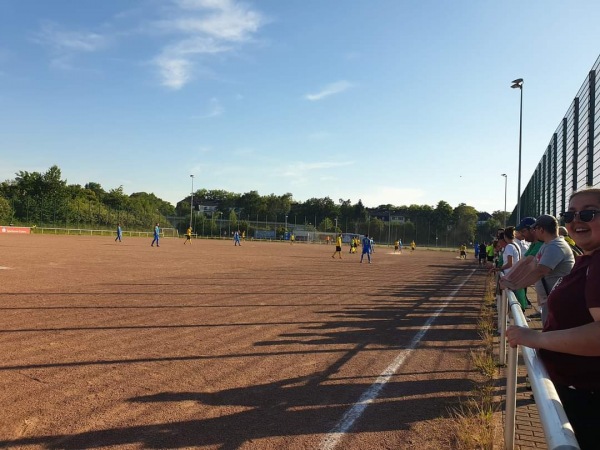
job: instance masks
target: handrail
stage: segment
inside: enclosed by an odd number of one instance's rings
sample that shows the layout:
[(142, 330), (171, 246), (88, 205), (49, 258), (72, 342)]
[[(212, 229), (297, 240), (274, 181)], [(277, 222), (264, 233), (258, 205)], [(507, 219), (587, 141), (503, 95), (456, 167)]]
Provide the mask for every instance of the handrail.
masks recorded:
[[(544, 430), (548, 450), (579, 450), (580, 448), (574, 434), (554, 385), (550, 379), (544, 365), (535, 349), (521, 346), (523, 357), (539, 414), (541, 424)], [(509, 347), (508, 352), (507, 384), (506, 391), (505, 446), (506, 450), (512, 450), (514, 446), (516, 403), (518, 348)], [(505, 289), (502, 293), (501, 303), (503, 307), (498, 310), (500, 316), (502, 311), (509, 310), (513, 325), (529, 328), (527, 322), (517, 298), (511, 290)], [(501, 347), (505, 344), (506, 316), (499, 317), (501, 337)]]

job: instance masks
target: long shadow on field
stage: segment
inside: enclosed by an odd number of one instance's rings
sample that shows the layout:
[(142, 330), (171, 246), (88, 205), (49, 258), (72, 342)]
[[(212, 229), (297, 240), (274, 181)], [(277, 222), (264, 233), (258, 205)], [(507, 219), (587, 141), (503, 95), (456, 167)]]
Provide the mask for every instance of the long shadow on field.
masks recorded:
[[(363, 375), (360, 380), (337, 377), (341, 370), (371, 349), (390, 350), (390, 361), (403, 350), (456, 341), (454, 345), (443, 345), (444, 350), (464, 352), (465, 344), (477, 340), (476, 323), (480, 304), (472, 298), (478, 293), (457, 295), (455, 291), (466, 271), (452, 268), (430, 283), (412, 284), (408, 287), (361, 295), (361, 304), (372, 302), (372, 306), (347, 306), (335, 309), (330, 306), (320, 312), (324, 320), (318, 325), (301, 325), (296, 332), (282, 334), (278, 340), (255, 342), (256, 347), (274, 346), (277, 351), (265, 352), (266, 356), (289, 352), (298, 352), (298, 358), (330, 349), (341, 356), (323, 371), (311, 375), (249, 386), (241, 386), (216, 392), (167, 392), (128, 399), (134, 408), (138, 403), (155, 404), (155, 408), (167, 411), (178, 403), (186, 402), (186, 409), (193, 418), (205, 413), (208, 406), (210, 418), (106, 429), (73, 434), (40, 436), (0, 441), (0, 447), (38, 446), (50, 449), (72, 449), (135, 445), (153, 449), (212, 446), (227, 450), (236, 449), (244, 445), (260, 445), (254, 440), (281, 437), (306, 439), (312, 435), (319, 439), (334, 431), (342, 418), (356, 402), (366, 405), (365, 394), (373, 401), (351, 427), (353, 433), (383, 432), (408, 429), (412, 423), (447, 416), (449, 407), (456, 404), (457, 396), (472, 389), (472, 382), (464, 377), (453, 377), (440, 360), (435, 368), (428, 367), (429, 374), (426, 380), (396, 381), (392, 373), (384, 382), (375, 370)], [(301, 445), (294, 443), (296, 447), (318, 448), (318, 441), (304, 441)], [(415, 337), (424, 326), (429, 326), (418, 342)], [(197, 402), (197, 411), (190, 411), (189, 402)]]
[[(331, 432), (348, 408), (347, 404), (353, 404), (372, 384), (345, 384), (323, 385), (321, 376), (284, 380), (260, 385), (236, 388), (213, 393), (193, 392), (168, 392), (129, 399), (133, 403), (157, 403), (156, 408), (162, 408), (160, 403), (197, 402), (199, 412), (202, 404), (223, 409), (222, 415), (212, 418), (108, 429), (67, 435), (50, 435), (0, 441), (0, 447), (38, 446), (50, 449), (75, 449), (130, 445), (137, 444), (147, 448), (169, 448), (217, 446), (222, 449), (236, 449), (253, 440), (272, 437), (289, 437), (305, 435), (325, 435)], [(370, 405), (370, 412), (378, 419), (363, 422), (353, 431), (362, 432), (376, 432), (406, 429), (412, 421), (429, 420), (440, 416), (440, 406), (431, 409), (423, 400), (403, 397), (457, 391), (463, 392), (472, 389), (471, 382), (463, 379), (439, 379), (434, 383), (427, 381), (395, 382), (388, 383), (379, 397), (383, 401)], [(232, 406), (247, 408), (242, 412), (227, 413)], [(409, 412), (410, 419), (399, 420), (402, 411)], [(443, 403), (447, 407), (451, 406), (453, 399), (445, 399)]]

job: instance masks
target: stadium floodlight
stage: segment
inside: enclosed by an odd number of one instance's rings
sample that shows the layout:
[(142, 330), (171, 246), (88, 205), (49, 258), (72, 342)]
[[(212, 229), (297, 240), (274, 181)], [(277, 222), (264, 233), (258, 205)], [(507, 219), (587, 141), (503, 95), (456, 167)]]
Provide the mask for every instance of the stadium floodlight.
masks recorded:
[(522, 122), (523, 100), (523, 86), (524, 82), (523, 78), (519, 78), (512, 81), (511, 88), (520, 90), (520, 110), (519, 133), (519, 144), (518, 167), (518, 184), (516, 220), (517, 225), (520, 221), (520, 217), (521, 191), (521, 164), (522, 142)]
[(189, 227), (192, 228), (193, 207), (193, 202), (194, 186), (193, 188), (194, 174), (190, 175), (191, 179), (191, 185), (192, 183), (191, 191), (190, 210), (190, 223)]
[(504, 228), (506, 228), (506, 223), (507, 205), (507, 174), (501, 174), (501, 176), (505, 178), (505, 186), (504, 213)]

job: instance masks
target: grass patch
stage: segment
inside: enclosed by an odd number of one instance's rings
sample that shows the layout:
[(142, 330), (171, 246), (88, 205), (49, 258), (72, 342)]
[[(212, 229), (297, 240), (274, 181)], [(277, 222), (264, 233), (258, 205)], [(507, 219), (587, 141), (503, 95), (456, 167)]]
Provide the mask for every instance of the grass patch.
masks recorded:
[(481, 339), (481, 345), (470, 353), (472, 365), (481, 374), (481, 379), (465, 399), (461, 400), (460, 404), (450, 411), (453, 421), (452, 448), (464, 450), (491, 450), (502, 447), (502, 440), (496, 427), (496, 413), (500, 409), (500, 404), (495, 398), (496, 389), (497, 367), (494, 355), (494, 332), (496, 327), (493, 307), (495, 303), (494, 284), (493, 276), (486, 280), (486, 290), (484, 296), (484, 302), (478, 322), (478, 332)]

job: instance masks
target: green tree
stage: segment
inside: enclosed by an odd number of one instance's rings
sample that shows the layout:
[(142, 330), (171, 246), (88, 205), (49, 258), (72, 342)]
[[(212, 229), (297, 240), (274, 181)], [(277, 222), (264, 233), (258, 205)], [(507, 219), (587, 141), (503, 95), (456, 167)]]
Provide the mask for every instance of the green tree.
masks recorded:
[(5, 197), (0, 196), (0, 224), (7, 224), (11, 222), (13, 215), (13, 210), (9, 201)]
[(254, 190), (243, 194), (242, 195), (239, 200), (238, 205), (243, 211), (244, 215), (249, 217), (258, 214), (264, 213), (265, 207), (263, 199), (258, 193), (258, 192)]
[(370, 219), (369, 228), (369, 235), (374, 237), (376, 241), (380, 242), (383, 240), (382, 233), (383, 230), (385, 225), (383, 221), (377, 218), (372, 218)]
[(478, 217), (478, 213), (474, 208), (463, 203), (461, 203), (453, 210), (453, 221), (455, 225), (455, 232), (454, 236), (455, 238), (454, 245), (460, 245), (462, 242), (468, 245), (474, 242), (474, 238), (476, 230), (476, 226)]
[(327, 232), (334, 231), (335, 226), (333, 221), (328, 217), (325, 217), (321, 222), (318, 227), (318, 230), (322, 232)]
[(236, 229), (238, 226), (238, 219), (234, 209), (231, 209), (229, 215), (229, 219), (230, 225), (232, 229)]
[(497, 222), (503, 227), (506, 222), (507, 226), (509, 223), (509, 219), (510, 213), (499, 210), (496, 210), (491, 214), (493, 219)]

